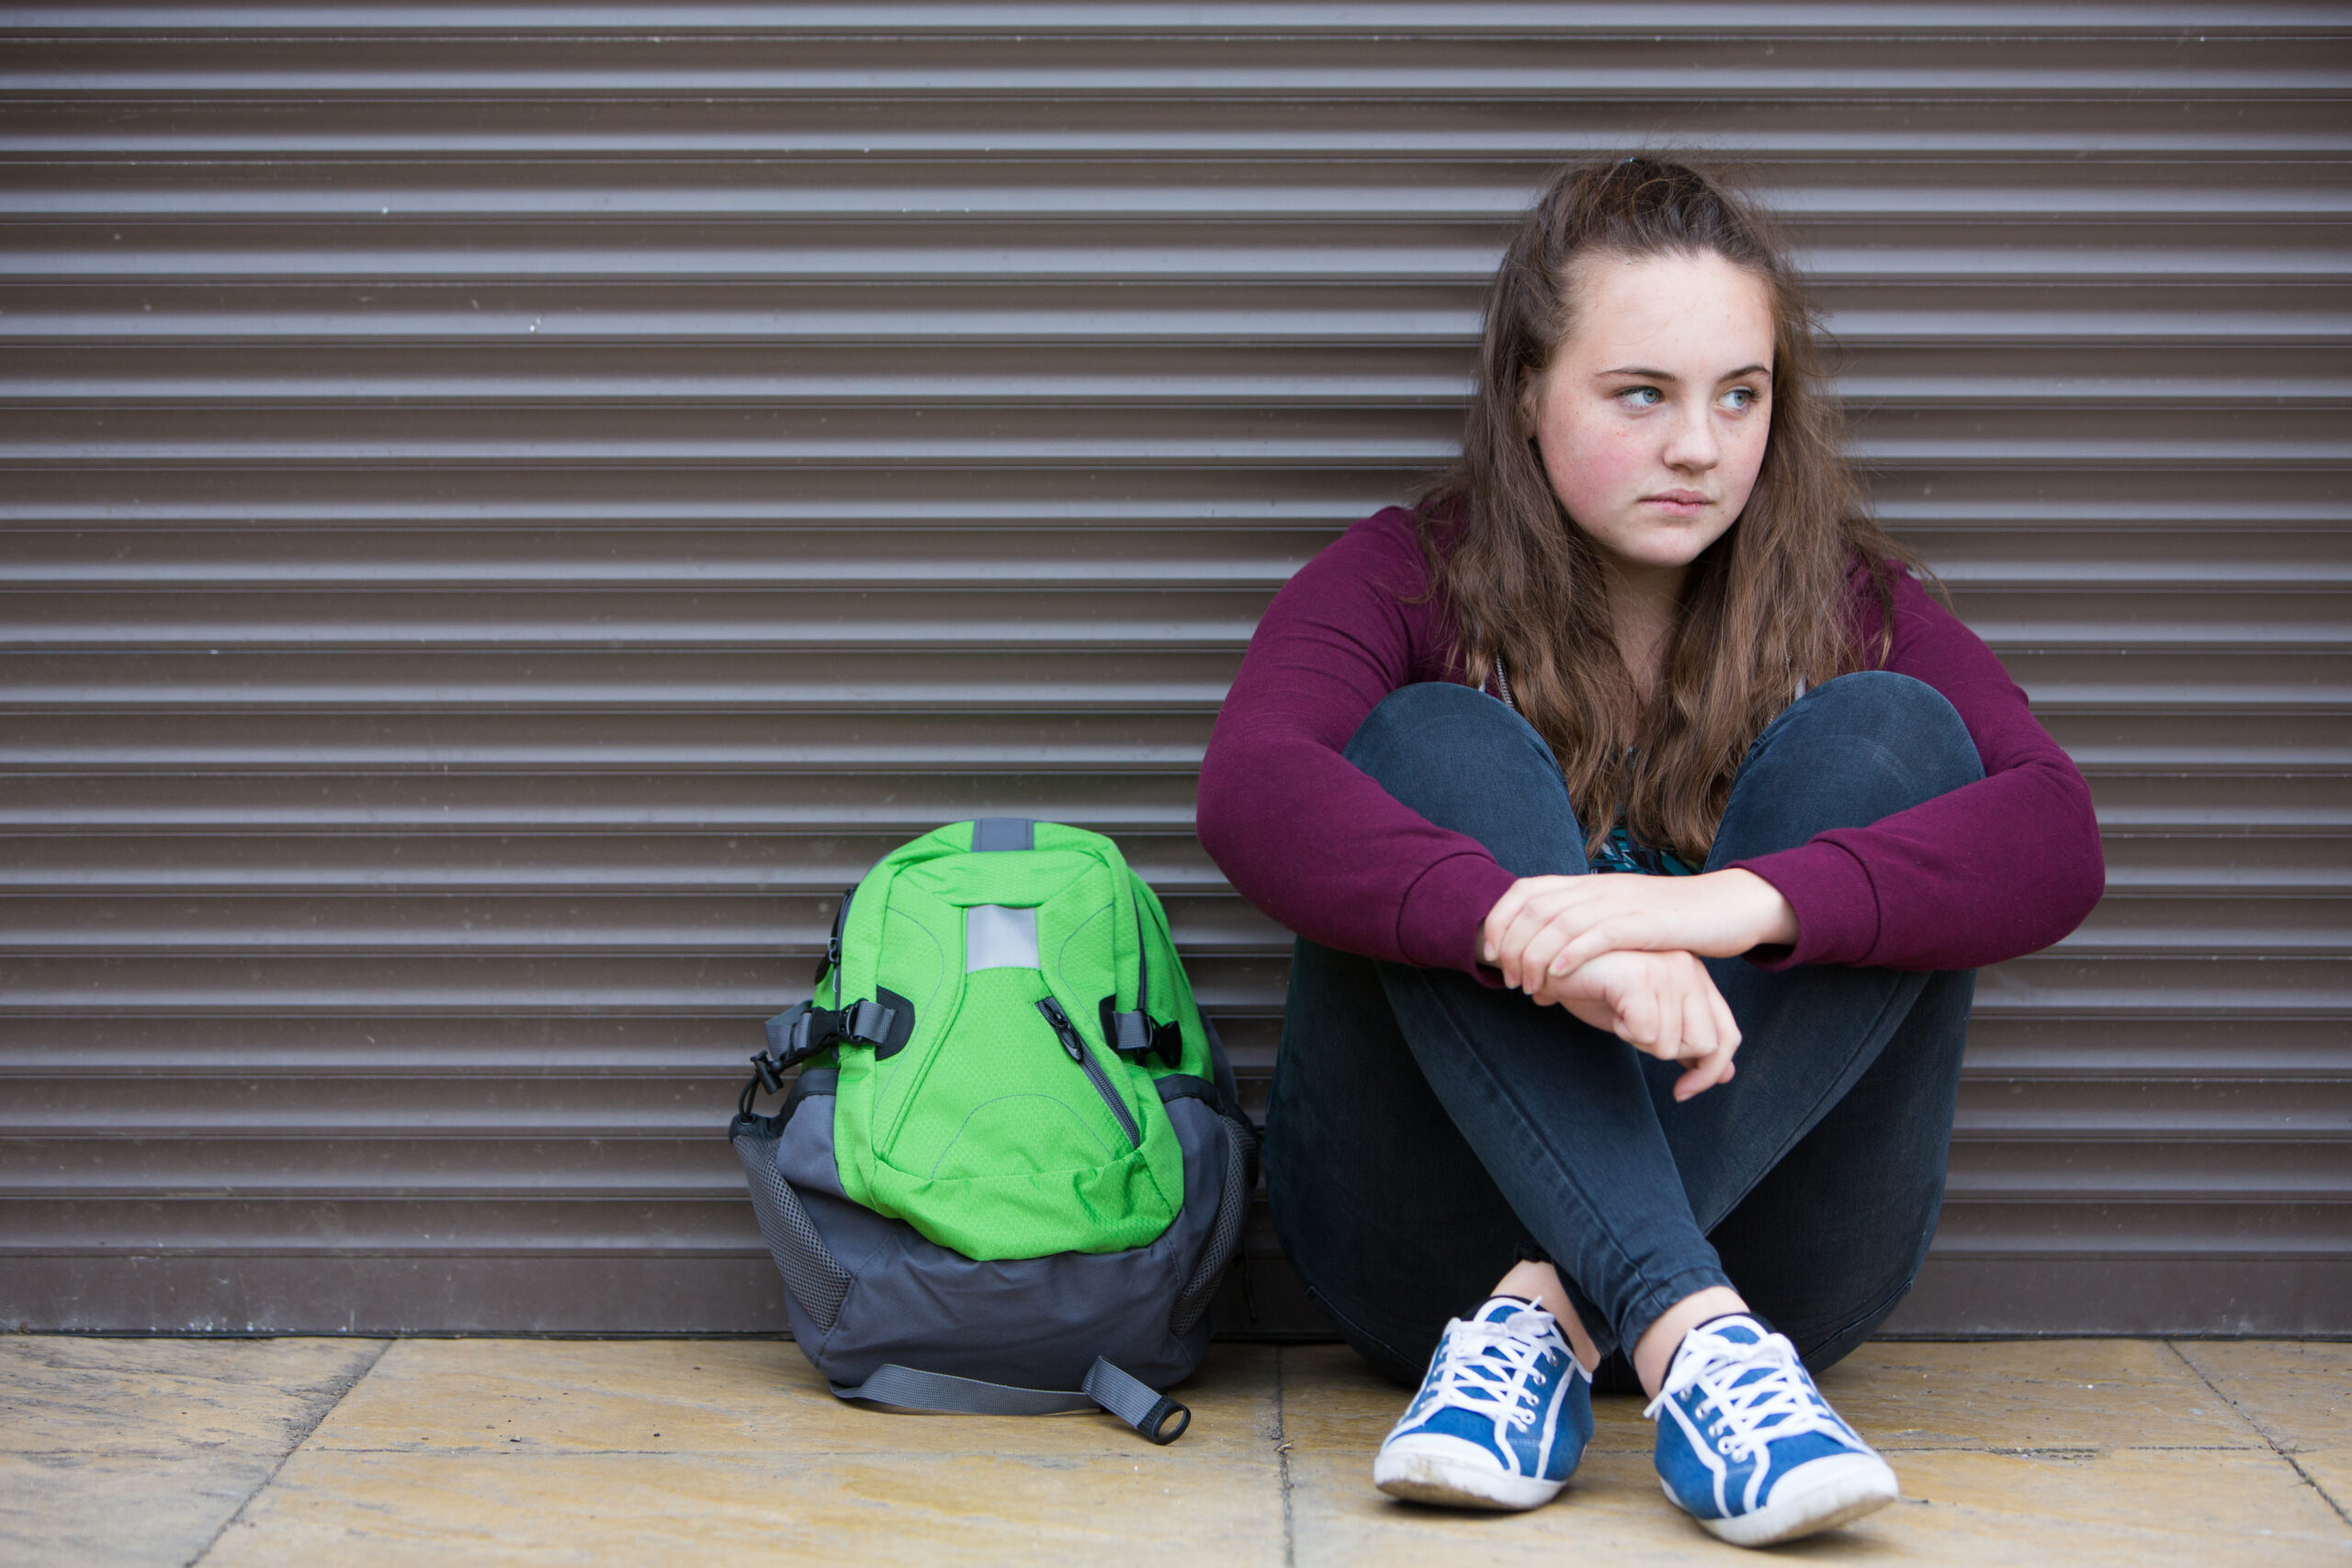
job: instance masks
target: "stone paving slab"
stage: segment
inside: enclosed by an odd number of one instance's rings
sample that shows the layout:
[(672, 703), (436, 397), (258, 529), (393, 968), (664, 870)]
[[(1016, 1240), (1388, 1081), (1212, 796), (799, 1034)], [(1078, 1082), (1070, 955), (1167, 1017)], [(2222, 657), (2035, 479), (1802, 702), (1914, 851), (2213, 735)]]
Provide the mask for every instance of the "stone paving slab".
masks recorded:
[(2174, 1348), (2342, 1514), (2352, 1517), (2352, 1345), (2252, 1341), (2179, 1342)]
[[(1523, 1516), (1460, 1515), (1395, 1503), (1370, 1488), (1370, 1459), (1404, 1400), (1342, 1348), (1219, 1345), (1185, 1393), (1195, 1421), (1174, 1448), (1156, 1449), (1100, 1416), (1036, 1420), (887, 1414), (839, 1404), (789, 1343), (763, 1341), (339, 1340), (118, 1340), (0, 1337), (0, 1562), (39, 1564), (657, 1563), (852, 1558), (862, 1563), (1187, 1564), (1191, 1568), (1758, 1562), (1702, 1534), (1660, 1495), (1637, 1400), (1601, 1400), (1595, 1445), (1560, 1501)], [(2082, 1340), (1869, 1346), (1823, 1379), (1833, 1401), (1889, 1453), (1905, 1484), (1905, 1500), (1852, 1527), (1771, 1554), (1786, 1559), (1984, 1564), (2352, 1565), (2352, 1344)]]
[(637, 1563), (707, 1556), (773, 1562), (851, 1555), (863, 1565), (1012, 1562), (1278, 1564), (1283, 1536), (1280, 1460), (1272, 1438), (1278, 1352), (1265, 1347), (1225, 1346), (1185, 1392), (1194, 1426), (1178, 1447), (1157, 1448), (1099, 1417), (1023, 1419), (891, 1415), (840, 1404), (790, 1344), (772, 1342), (402, 1341), (322, 1424), (203, 1561), (211, 1565), (548, 1562)]
[(2184, 1449), (2266, 1450), (2267, 1443), (2165, 1341), (2100, 1339), (1969, 1343), (1884, 1342), (1867, 1346), (1820, 1379), (1825, 1394), (1885, 1452), (1960, 1447), (2007, 1451), (2092, 1452), (2149, 1445)]
[(15, 1563), (186, 1563), (201, 1554), (289, 1453), (383, 1353), (384, 1342), (355, 1339), (167, 1340), (0, 1336), (0, 1562)]

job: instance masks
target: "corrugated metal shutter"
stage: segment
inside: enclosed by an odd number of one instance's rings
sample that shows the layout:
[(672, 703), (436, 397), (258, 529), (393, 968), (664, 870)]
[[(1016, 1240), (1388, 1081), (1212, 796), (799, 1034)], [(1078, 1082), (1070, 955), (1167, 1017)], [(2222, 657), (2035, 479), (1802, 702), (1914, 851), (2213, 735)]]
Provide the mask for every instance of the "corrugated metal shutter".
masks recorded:
[[(1287, 942), (1228, 893), (1189, 834), (1197, 754), (1255, 615), (1297, 562), (1442, 458), (1455, 436), (1481, 285), (1513, 212), (1560, 157), (1641, 142), (1731, 154), (1787, 210), (1826, 290), (1884, 514), (1925, 549), (2096, 782), (2113, 891), (2079, 936), (1984, 977), (1946, 1221), (1910, 1328), (2352, 1329), (2347, 460), (2352, 23), (2342, 6), (105, 6), (0, 8), (0, 382), (6, 513), (0, 1322), (113, 1328), (741, 1329), (776, 1325), (775, 1286), (718, 1134), (763, 1011), (797, 993), (838, 890), (892, 841), (976, 810), (1046, 814), (1114, 831), (1170, 899), (1198, 982), (1261, 1092), (1275, 1040)], [(1261, 1328), (1306, 1322), (1261, 1255)]]

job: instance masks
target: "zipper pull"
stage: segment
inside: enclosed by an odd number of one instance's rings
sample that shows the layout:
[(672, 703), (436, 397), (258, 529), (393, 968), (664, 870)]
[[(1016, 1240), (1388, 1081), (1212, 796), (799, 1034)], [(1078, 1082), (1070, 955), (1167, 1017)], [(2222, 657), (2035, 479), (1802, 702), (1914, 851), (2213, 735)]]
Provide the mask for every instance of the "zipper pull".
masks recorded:
[(1074, 1062), (1084, 1064), (1085, 1058), (1082, 1044), (1069, 1018), (1055, 998), (1049, 996), (1039, 1000), (1036, 1005), (1057, 1034), (1064, 1050)]
[(1125, 1104), (1102, 1065), (1087, 1053), (1081, 1038), (1066, 1011), (1050, 994), (1037, 1002), (1037, 1009), (1052, 1027), (1067, 1054), (1080, 1068), (1133, 1146), (1140, 1148), (1143, 1135), (1129, 1107)]

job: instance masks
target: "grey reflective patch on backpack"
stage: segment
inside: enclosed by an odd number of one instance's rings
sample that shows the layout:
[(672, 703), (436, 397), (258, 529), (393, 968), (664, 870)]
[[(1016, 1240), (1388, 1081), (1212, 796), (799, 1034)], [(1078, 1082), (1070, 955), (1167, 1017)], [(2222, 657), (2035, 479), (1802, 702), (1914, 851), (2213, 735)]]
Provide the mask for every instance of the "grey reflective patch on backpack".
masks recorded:
[(967, 973), (1001, 967), (1033, 969), (1040, 967), (1036, 908), (977, 904), (966, 909)]
[[(797, 1339), (811, 1361), (834, 1384), (855, 1385), (888, 1363), (1035, 1388), (1078, 1388), (1098, 1355), (1157, 1388), (1190, 1375), (1204, 1352), (1210, 1326), (1206, 1309), (1238, 1244), (1247, 1209), (1245, 1132), (1199, 1098), (1170, 1100), (1166, 1108), (1184, 1155), (1185, 1199), (1174, 1223), (1150, 1246), (1120, 1252), (986, 1261), (970, 1259), (843, 1197), (835, 1166), (830, 1099), (806, 1096), (772, 1145), (775, 1174), (797, 1200), (822, 1254), (849, 1281), (835, 1297), (829, 1282), (805, 1301), (794, 1274), (810, 1277), (808, 1245), (787, 1223), (786, 1247), (775, 1247)], [(754, 1140), (739, 1134), (739, 1150)]]
[(991, 818), (977, 819), (974, 824), (971, 846), (975, 852), (1029, 851), (1034, 848), (1035, 823), (1034, 819), (1023, 818)]

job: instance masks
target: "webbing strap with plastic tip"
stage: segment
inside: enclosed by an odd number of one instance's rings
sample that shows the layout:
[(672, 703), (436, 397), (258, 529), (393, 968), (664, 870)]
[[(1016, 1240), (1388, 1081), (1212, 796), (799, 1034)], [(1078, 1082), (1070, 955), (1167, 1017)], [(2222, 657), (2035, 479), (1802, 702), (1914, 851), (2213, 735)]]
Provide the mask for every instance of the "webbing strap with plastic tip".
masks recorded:
[(1038, 1390), (912, 1369), (894, 1364), (882, 1365), (857, 1386), (830, 1385), (836, 1397), (933, 1412), (1012, 1416), (1038, 1416), (1074, 1413), (1099, 1407), (1116, 1416), (1157, 1445), (1173, 1442), (1189, 1427), (1189, 1409), (1099, 1357), (1086, 1374), (1082, 1391)]
[(1099, 1356), (1091, 1367), (1082, 1385), (1087, 1395), (1155, 1444), (1173, 1443), (1189, 1426), (1190, 1413), (1188, 1407), (1153, 1389)]

